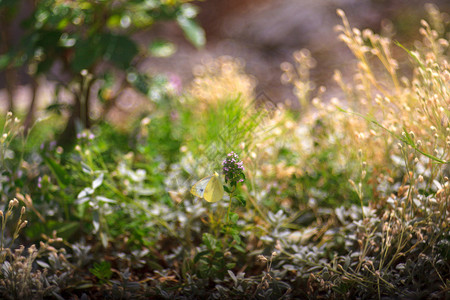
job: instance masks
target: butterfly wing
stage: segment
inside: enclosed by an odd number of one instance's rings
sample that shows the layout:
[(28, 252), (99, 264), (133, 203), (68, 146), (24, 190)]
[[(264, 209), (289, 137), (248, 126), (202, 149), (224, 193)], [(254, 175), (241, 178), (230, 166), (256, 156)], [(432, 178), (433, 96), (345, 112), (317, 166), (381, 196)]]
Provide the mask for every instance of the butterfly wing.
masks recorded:
[(190, 191), (193, 195), (198, 197), (203, 198), (208, 184), (214, 176), (215, 175), (211, 175), (203, 178), (196, 183), (192, 187)]
[(216, 202), (222, 199), (224, 194), (224, 191), (223, 186), (221, 182), (217, 173), (215, 173), (211, 178), (208, 183), (204, 192), (203, 198), (207, 201), (210, 202)]

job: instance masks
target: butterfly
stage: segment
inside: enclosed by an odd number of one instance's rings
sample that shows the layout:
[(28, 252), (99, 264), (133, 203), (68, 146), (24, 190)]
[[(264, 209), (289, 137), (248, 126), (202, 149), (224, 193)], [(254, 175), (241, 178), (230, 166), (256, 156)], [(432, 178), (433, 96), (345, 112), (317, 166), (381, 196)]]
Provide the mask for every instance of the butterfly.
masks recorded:
[(223, 186), (219, 178), (219, 175), (215, 172), (214, 174), (203, 178), (193, 185), (190, 191), (193, 195), (204, 199), (209, 202), (217, 202), (223, 198), (224, 192)]

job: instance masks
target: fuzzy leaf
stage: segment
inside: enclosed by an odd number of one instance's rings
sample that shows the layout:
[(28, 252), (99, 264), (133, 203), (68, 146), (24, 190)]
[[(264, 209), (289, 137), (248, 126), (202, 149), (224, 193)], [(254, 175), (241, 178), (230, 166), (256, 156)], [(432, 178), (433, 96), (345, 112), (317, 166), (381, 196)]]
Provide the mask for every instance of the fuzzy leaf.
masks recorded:
[(177, 22), (183, 31), (186, 37), (194, 46), (198, 48), (202, 48), (205, 44), (206, 41), (205, 34), (204, 30), (193, 20), (185, 17), (186, 16), (181, 15), (177, 17)]
[(100, 175), (93, 181), (92, 185), (92, 189), (94, 189), (94, 190), (98, 188), (103, 182), (104, 177), (104, 173), (100, 173)]

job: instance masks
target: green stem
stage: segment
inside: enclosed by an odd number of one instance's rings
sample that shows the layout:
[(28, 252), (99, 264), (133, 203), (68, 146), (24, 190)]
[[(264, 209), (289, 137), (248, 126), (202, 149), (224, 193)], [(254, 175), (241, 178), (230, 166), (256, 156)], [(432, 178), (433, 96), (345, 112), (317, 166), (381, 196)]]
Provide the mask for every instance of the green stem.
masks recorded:
[[(232, 204), (232, 199), (234, 191), (234, 189), (231, 193), (230, 191), (229, 198), (230, 198), (229, 201), (229, 205), (227, 211), (226, 224), (229, 225), (229, 217)], [(227, 229), (227, 234), (228, 232), (228, 227)]]
[(5, 215), (2, 215), (2, 219), (1, 234), (1, 239), (0, 243), (1, 251), (3, 252), (4, 237), (5, 223)]

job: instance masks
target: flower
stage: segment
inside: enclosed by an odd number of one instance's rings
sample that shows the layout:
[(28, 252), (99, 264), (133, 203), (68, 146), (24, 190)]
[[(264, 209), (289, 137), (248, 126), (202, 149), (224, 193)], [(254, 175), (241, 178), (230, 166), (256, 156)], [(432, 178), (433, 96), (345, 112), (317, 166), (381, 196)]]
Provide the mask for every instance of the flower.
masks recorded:
[(223, 173), (225, 176), (225, 182), (230, 182), (231, 185), (234, 186), (238, 183), (242, 183), (245, 179), (245, 176), (243, 172), (245, 169), (243, 165), (243, 162), (239, 160), (239, 158), (237, 154), (233, 152), (230, 152), (222, 163), (223, 167)]

